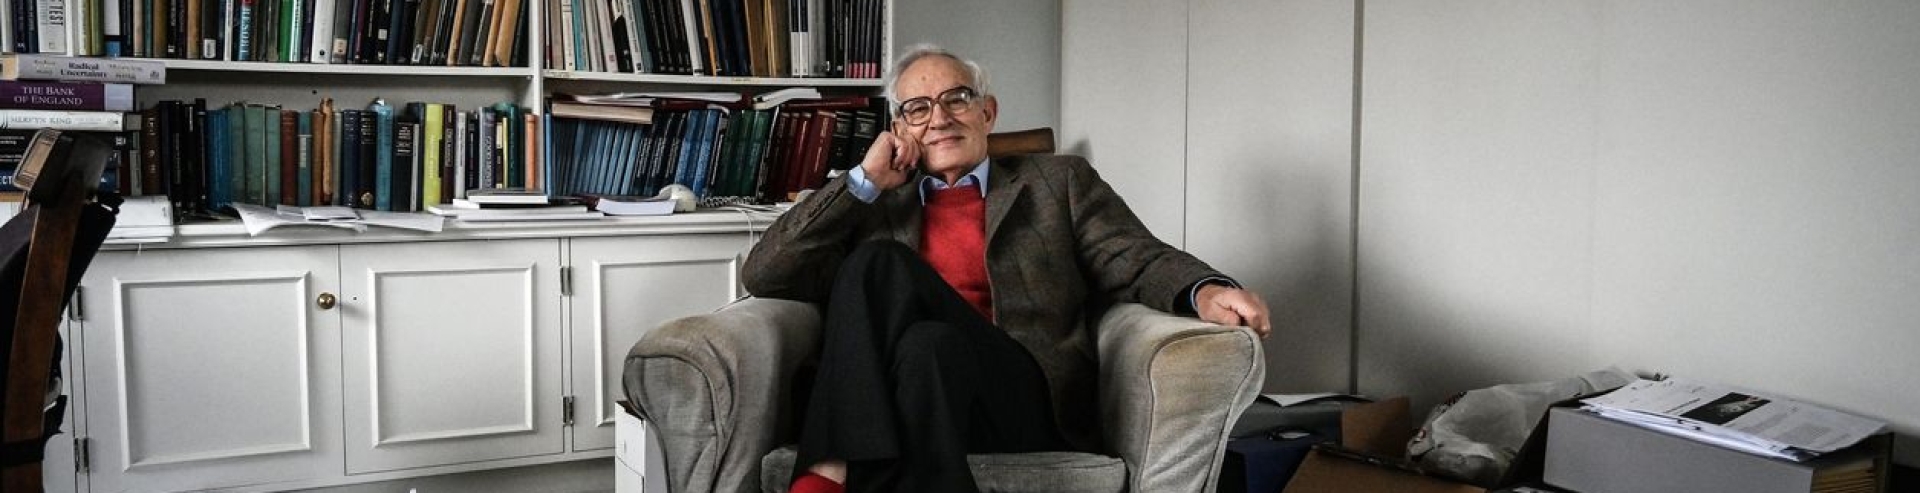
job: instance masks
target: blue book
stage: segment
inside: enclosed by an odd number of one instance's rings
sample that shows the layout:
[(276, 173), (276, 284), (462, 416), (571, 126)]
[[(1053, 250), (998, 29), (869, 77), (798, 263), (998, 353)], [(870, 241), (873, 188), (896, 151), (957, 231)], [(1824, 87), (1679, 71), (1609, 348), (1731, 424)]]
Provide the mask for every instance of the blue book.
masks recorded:
[(691, 163), (690, 178), (684, 182), (694, 193), (698, 197), (705, 197), (707, 180), (712, 168), (714, 141), (723, 116), (719, 110), (709, 109), (700, 111), (704, 114), (698, 127), (698, 133), (693, 137), (694, 153)]
[(375, 99), (369, 109), (374, 119), (375, 126), (373, 135), (375, 140), (374, 161), (375, 182), (373, 186), (375, 201), (372, 207), (382, 211), (393, 211), (392, 183), (393, 177), (393, 131), (394, 119), (391, 106), (382, 99)]
[(619, 155), (620, 159), (619, 166), (620, 173), (605, 192), (615, 195), (631, 195), (631, 189), (630, 185), (641, 163), (645, 132), (645, 126), (634, 124), (623, 123), (618, 125), (627, 140), (627, 149)]
[(575, 51), (575, 70), (584, 71), (590, 71), (592, 66), (589, 62), (590, 57), (593, 56), (586, 38), (587, 29), (586, 25), (587, 11), (584, 7), (584, 0), (560, 0), (573, 3), (571, 10), (573, 13), (572, 17), (574, 25), (572, 31), (574, 39)]
[(208, 210), (216, 211), (226, 206), (231, 202), (228, 163), (228, 120), (229, 108), (208, 111), (206, 124), (207, 146), (205, 155), (208, 159), (206, 164), (208, 191)]
[(692, 166), (699, 130), (703, 124), (705, 110), (686, 111), (687, 121), (680, 136), (678, 136), (679, 144), (679, 151), (676, 156), (674, 172), (665, 183), (675, 183), (689, 186), (692, 178)]

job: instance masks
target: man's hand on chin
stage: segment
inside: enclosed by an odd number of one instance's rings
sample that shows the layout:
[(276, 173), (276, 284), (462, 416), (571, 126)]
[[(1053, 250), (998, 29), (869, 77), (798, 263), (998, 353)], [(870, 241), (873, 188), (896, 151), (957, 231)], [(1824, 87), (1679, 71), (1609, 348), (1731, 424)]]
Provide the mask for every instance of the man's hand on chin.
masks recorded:
[(1222, 285), (1211, 284), (1201, 287), (1196, 296), (1195, 310), (1200, 319), (1213, 323), (1231, 326), (1247, 326), (1263, 339), (1270, 335), (1271, 331), (1268, 307), (1260, 297), (1248, 290)]

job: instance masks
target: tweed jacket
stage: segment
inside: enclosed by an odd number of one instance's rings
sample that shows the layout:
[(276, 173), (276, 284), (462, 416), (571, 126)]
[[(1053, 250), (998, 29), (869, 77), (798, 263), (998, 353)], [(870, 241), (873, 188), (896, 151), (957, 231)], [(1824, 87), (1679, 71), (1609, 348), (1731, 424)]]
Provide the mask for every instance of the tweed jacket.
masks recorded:
[[(1063, 437), (1081, 450), (1104, 451), (1097, 432), (1095, 338), (1091, 326), (1107, 304), (1133, 301), (1168, 312), (1192, 284), (1218, 273), (1202, 261), (1155, 238), (1084, 158), (1058, 155), (1029, 155), (993, 159), (986, 197), (986, 262), (996, 324), (1031, 353), (1047, 378), (1055, 416)], [(923, 214), (918, 175), (910, 178), (907, 185), (885, 191), (870, 205), (851, 194), (844, 176), (830, 182), (771, 225), (743, 265), (742, 279), (748, 291), (756, 296), (824, 303), (842, 259), (861, 242), (886, 238), (919, 249)]]

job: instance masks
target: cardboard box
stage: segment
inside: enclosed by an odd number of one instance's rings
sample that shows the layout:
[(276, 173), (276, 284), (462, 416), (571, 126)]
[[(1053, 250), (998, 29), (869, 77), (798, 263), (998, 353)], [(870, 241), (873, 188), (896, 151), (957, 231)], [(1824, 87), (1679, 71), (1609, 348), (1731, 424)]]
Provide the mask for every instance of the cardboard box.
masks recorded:
[(1406, 445), (1414, 430), (1410, 415), (1408, 399), (1401, 397), (1347, 408), (1341, 415), (1341, 447), (1317, 447), (1310, 453), (1284, 489), (1284, 493), (1340, 493), (1363, 492), (1439, 493), (1486, 493), (1485, 489), (1428, 474), (1404, 459)]
[(1744, 493), (1885, 492), (1890, 461), (1891, 435), (1885, 434), (1872, 437), (1857, 445), (1804, 462), (1775, 459), (1729, 449), (1612, 420), (1569, 407), (1557, 407), (1549, 410), (1543, 479), (1549, 484), (1586, 493), (1647, 492), (1740, 492)]

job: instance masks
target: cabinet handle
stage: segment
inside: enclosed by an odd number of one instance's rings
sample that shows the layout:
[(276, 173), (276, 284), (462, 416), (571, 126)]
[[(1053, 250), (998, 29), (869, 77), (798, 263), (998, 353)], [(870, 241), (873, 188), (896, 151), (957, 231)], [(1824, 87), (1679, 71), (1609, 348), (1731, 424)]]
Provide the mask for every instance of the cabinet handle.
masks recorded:
[(331, 309), (336, 305), (337, 299), (335, 295), (331, 293), (324, 293), (319, 295), (316, 301), (320, 309), (324, 310)]

